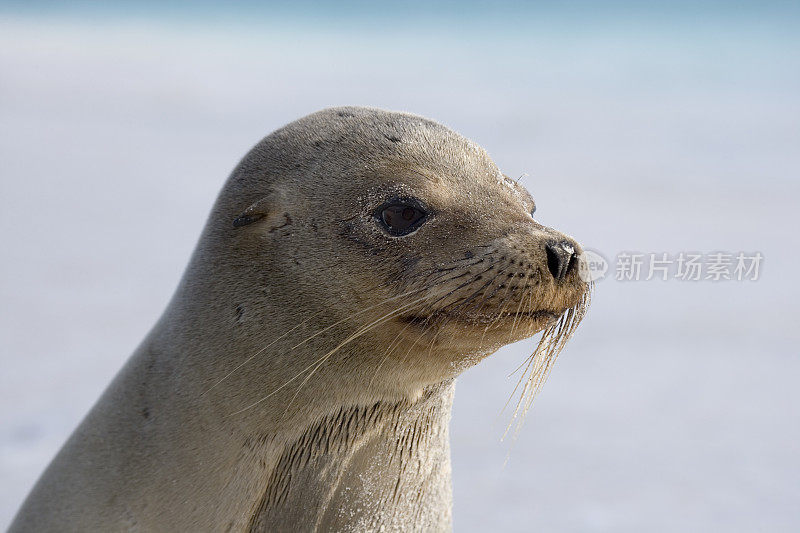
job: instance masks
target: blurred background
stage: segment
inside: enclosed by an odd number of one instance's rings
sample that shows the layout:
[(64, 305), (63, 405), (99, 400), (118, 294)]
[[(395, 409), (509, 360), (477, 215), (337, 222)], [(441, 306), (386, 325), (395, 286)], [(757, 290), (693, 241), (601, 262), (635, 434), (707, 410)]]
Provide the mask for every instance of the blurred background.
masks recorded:
[[(508, 418), (498, 416), (516, 381), (507, 377), (535, 346), (532, 340), (507, 347), (463, 375), (458, 384), (452, 426), (455, 531), (477, 531), (800, 531), (800, 427), (797, 215), (800, 186), (800, 10), (796, 2), (472, 2), (377, 4), (372, 2), (212, 3), (182, 2), (0, 2), (0, 7), (0, 275), (0, 528), (6, 526), (41, 471), (161, 313), (177, 283), (217, 193), (234, 164), (261, 137), (295, 118), (331, 105), (366, 105), (420, 113), (444, 123), (484, 146), (507, 175), (521, 178), (538, 202), (537, 219), (574, 236), (612, 262), (610, 275), (597, 283), (591, 312), (562, 356), (515, 443), (500, 440)], [(650, 253), (759, 251), (764, 257), (758, 281), (615, 281), (614, 258), (620, 251)]]

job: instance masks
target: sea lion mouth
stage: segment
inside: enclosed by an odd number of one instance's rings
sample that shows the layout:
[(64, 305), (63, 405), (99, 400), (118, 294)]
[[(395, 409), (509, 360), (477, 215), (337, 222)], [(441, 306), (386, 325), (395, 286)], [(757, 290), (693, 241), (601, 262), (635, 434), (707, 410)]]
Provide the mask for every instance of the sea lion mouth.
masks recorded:
[(563, 315), (565, 311), (543, 310), (513, 312), (509, 311), (494, 312), (472, 311), (455, 311), (439, 310), (426, 315), (412, 314), (398, 317), (401, 322), (428, 326), (437, 322), (442, 323), (446, 321), (477, 326), (490, 326), (494, 325), (501, 327), (506, 324), (518, 324), (522, 322), (541, 322), (549, 324), (555, 322)]

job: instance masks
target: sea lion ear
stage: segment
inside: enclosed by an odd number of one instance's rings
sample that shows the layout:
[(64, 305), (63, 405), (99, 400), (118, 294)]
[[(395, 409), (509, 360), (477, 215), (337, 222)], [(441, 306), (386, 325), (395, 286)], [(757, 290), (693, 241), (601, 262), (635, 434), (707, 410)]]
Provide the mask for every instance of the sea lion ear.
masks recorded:
[(233, 220), (233, 227), (240, 227), (248, 225), (262, 219), (268, 215), (270, 210), (269, 207), (269, 197), (265, 197), (257, 201), (244, 210), (238, 217)]

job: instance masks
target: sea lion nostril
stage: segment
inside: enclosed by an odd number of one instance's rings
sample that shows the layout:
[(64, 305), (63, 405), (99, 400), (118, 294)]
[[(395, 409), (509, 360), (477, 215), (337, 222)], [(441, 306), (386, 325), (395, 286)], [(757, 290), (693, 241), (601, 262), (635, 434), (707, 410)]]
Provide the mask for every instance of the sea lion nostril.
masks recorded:
[(575, 267), (578, 261), (578, 254), (573, 252), (571, 255), (565, 271), (565, 276), (571, 272)]
[(563, 279), (576, 263), (576, 256), (574, 247), (569, 243), (564, 241), (562, 242), (554, 242), (548, 243), (545, 247), (547, 258), (548, 269), (554, 278), (558, 280)]

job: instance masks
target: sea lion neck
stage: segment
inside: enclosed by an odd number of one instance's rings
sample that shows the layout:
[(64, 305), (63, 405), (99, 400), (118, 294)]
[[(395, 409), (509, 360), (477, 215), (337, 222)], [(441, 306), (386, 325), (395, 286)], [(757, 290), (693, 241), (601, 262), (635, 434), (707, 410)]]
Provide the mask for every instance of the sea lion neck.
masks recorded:
[(373, 531), (383, 527), (390, 530), (441, 531), (451, 528), (451, 491), (448, 430), (454, 387), (452, 381), (427, 389), (418, 402), (379, 402), (372, 405), (342, 407), (333, 414), (306, 428), (301, 437), (285, 447), (267, 482), (248, 523), (248, 531), (316, 530), (321, 527), (335, 531)]
[[(192, 357), (190, 352), (177, 357), (162, 344), (166, 332), (157, 327), (135, 357), (139, 364), (131, 371), (148, 377), (131, 378), (131, 384), (150, 381), (148, 398), (131, 410), (140, 412), (152, 405), (171, 405), (170, 410), (149, 410), (150, 421), (142, 419), (144, 425), (155, 422), (164, 428), (157, 437), (160, 456), (186, 462), (184, 450), (191, 450), (195, 461), (202, 466), (192, 483), (199, 487), (210, 482), (205, 468), (217, 473), (218, 496), (221, 500), (238, 502), (233, 513), (229, 510), (201, 518), (207, 524), (221, 524), (237, 515), (236, 526), (246, 531), (309, 531), (321, 529), (342, 531), (369, 531), (384, 525), (390, 530), (444, 531), (451, 528), (451, 484), (448, 428), (454, 391), (454, 379), (426, 388), (419, 399), (342, 400), (338, 405), (323, 397), (315, 403), (306, 398), (294, 406), (280, 419), (269, 418), (276, 403), (265, 402), (239, 414), (220, 409), (217, 388), (198, 398), (188, 389), (176, 386), (175, 374), (151, 373), (155, 358), (169, 354), (176, 361)], [(139, 471), (139, 476), (153, 476), (146, 485), (159, 484), (160, 471)], [(275, 394), (275, 402), (292, 401), (292, 394)], [(236, 378), (231, 376), (232, 382), (227, 390), (237, 390)], [(196, 342), (209, 342), (201, 335)], [(162, 361), (155, 367), (166, 368)]]

